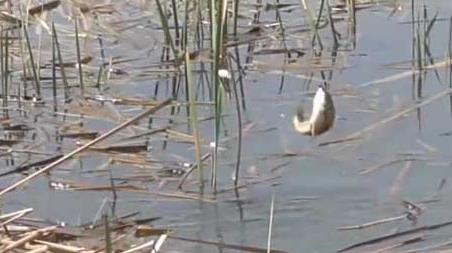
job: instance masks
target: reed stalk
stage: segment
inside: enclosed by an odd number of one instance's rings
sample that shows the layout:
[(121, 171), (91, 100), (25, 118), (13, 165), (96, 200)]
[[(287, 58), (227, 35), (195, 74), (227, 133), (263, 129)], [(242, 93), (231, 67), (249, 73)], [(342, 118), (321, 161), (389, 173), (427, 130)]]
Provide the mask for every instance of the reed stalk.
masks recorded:
[(83, 98), (84, 95), (84, 90), (83, 73), (81, 59), (80, 45), (79, 38), (79, 34), (78, 19), (76, 16), (74, 20), (75, 26), (75, 38), (76, 46), (77, 60), (77, 64), (79, 79), (81, 94)]
[(58, 37), (54, 23), (53, 21), (52, 24), (52, 36), (54, 37), (54, 41), (57, 53), (59, 66), (61, 77), (63, 82), (64, 92), (64, 98), (66, 102), (69, 100), (69, 87), (66, 76), (64, 64), (62, 55), (59, 42), (58, 39)]
[(36, 92), (36, 95), (38, 99), (41, 99), (41, 90), (40, 83), (39, 81), (35, 63), (34, 60), (32, 48), (28, 33), (27, 28), (28, 27), (25, 27), (23, 28), (26, 41), (30, 59), (30, 63), (32, 71), (34, 83), (34, 87)]
[(171, 34), (170, 29), (168, 22), (167, 17), (165, 14), (165, 12), (161, 3), (160, 0), (155, 0), (159, 14), (163, 31), (164, 31), (165, 45), (165, 46), (170, 48), (173, 54), (174, 58), (178, 58), (178, 53), (174, 45)]

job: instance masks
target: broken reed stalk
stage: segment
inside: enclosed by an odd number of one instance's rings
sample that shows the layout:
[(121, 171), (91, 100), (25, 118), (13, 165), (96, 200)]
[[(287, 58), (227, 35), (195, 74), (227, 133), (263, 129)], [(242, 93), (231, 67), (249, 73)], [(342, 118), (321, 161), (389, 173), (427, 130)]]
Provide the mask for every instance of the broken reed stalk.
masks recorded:
[(385, 224), (390, 222), (397, 221), (401, 220), (406, 219), (407, 215), (405, 214), (399, 216), (387, 218), (382, 219), (368, 222), (356, 225), (344, 226), (335, 228), (338, 230), (353, 230), (362, 229), (378, 225)]
[(117, 126), (95, 139), (76, 149), (41, 169), (35, 172), (20, 180), (8, 187), (0, 191), (0, 197), (6, 193), (10, 191), (15, 189), (25, 183), (42, 174), (43, 173), (48, 171), (77, 154), (83, 151), (97, 143), (103, 140), (126, 127), (145, 117), (158, 111), (171, 103), (172, 99), (167, 99), (162, 102), (151, 108), (146, 110), (133, 118), (128, 120)]
[(107, 214), (103, 214), (102, 218), (103, 220), (105, 232), (105, 249), (106, 253), (111, 253), (113, 252), (111, 236), (110, 224), (108, 223), (110, 222)]
[[(181, 190), (182, 190), (182, 186), (185, 181), (192, 172), (192, 171), (198, 167), (198, 165), (199, 164), (195, 163), (188, 169), (187, 170), (184, 175), (180, 180), (177, 188)], [(203, 155), (201, 159), (201, 162), (203, 162), (209, 158), (211, 157), (211, 153), (206, 153), (208, 154)]]
[(274, 211), (274, 194), (272, 194), (271, 203), (270, 211), (269, 222), (268, 232), (267, 245), (267, 253), (270, 253), (271, 251), (271, 247), (272, 229), (273, 225)]

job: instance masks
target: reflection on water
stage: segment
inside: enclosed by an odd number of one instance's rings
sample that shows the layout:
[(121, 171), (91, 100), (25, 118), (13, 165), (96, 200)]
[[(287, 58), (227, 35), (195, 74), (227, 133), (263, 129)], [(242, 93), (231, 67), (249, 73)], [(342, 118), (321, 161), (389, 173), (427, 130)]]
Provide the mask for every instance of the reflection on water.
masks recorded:
[[(187, 125), (189, 110), (183, 105), (173, 106), (147, 122), (154, 129), (149, 130), (145, 124), (134, 126), (117, 137), (127, 148), (147, 146), (148, 151), (136, 150), (127, 154), (110, 152), (111, 146), (82, 155), (46, 175), (31, 182), (23, 189), (7, 195), (3, 203), (5, 209), (14, 210), (24, 207), (34, 207), (36, 216), (77, 225), (91, 223), (102, 208), (121, 216), (139, 210), (141, 218), (162, 217), (154, 225), (173, 228), (175, 236), (239, 245), (250, 245), (265, 248), (266, 244), (271, 195), (275, 194), (275, 212), (272, 244), (274, 248), (290, 252), (332, 252), (351, 244), (392, 232), (444, 221), (449, 218), (451, 201), (450, 136), (452, 121), (449, 102), (445, 96), (381, 124), (353, 142), (319, 147), (319, 143), (341, 139), (414, 106), (445, 89), (449, 76), (440, 68), (436, 73), (425, 66), (442, 62), (448, 47), (449, 18), (452, 14), (452, 8), (448, 0), (427, 2), (427, 18), (413, 22), (410, 13), (410, 1), (373, 1), (357, 6), (356, 21), (350, 22), (339, 12), (319, 20), (321, 29), (314, 39), (306, 34), (310, 24), (301, 23), (302, 10), (297, 4), (289, 3), (283, 8), (258, 9), (253, 21), (257, 28), (241, 33), (251, 39), (234, 41), (239, 57), (234, 59), (247, 65), (235, 72), (247, 72), (240, 79), (237, 100), (243, 100), (243, 131), (241, 169), (242, 186), (235, 190), (231, 186), (237, 151), (235, 104), (227, 101), (225, 117), (221, 123), (225, 130), (219, 146), (220, 165), (216, 196), (207, 188), (203, 201), (195, 198), (175, 198), (158, 194), (162, 192), (176, 192), (179, 177), (175, 173), (193, 166), (192, 138), (182, 133), (191, 132)], [(160, 64), (160, 51), (150, 48), (159, 42), (149, 27), (161, 29), (147, 15), (123, 23), (115, 40), (104, 40), (104, 54), (111, 58), (111, 80), (98, 91), (101, 95), (92, 97), (97, 109), (80, 100), (65, 111), (56, 111), (46, 106), (30, 106), (9, 115), (13, 122), (4, 132), (7, 140), (21, 140), (23, 146), (14, 153), (5, 145), (3, 157), (8, 170), (25, 161), (30, 162), (73, 150), (83, 141), (82, 135), (94, 135), (116, 126), (118, 119), (134, 116), (141, 109), (127, 107), (157, 97), (178, 96), (176, 91), (184, 90), (183, 79), (176, 69)], [(298, 116), (298, 121), (307, 120), (310, 128), (302, 129), (302, 134), (323, 135), (308, 139), (295, 131), (291, 120), (300, 98), (307, 99), (315, 91), (320, 98), (324, 91), (326, 117), (321, 121), (316, 121), (323, 112), (314, 105), (309, 119)], [(403, 219), (359, 230), (339, 231), (338, 227), (354, 225), (406, 214), (405, 200), (415, 203), (423, 209), (414, 225), (411, 220)], [(194, 243), (175, 239), (165, 245), (167, 251), (202, 252), (228, 252), (232, 249), (219, 245)], [(73, 186), (86, 187), (118, 185), (118, 191), (60, 191), (49, 188), (49, 182), (64, 182)], [(213, 131), (210, 120), (213, 113), (208, 104), (199, 106), (204, 145), (210, 142)], [(213, 94), (204, 80), (208, 66), (199, 66), (198, 99), (205, 101)], [(452, 228), (445, 228), (430, 233), (426, 244), (440, 243), (451, 236)], [(184, 186), (187, 196), (196, 196), (196, 176), (192, 175)], [(417, 45), (428, 45), (428, 51), (411, 45), (420, 38), (412, 35), (421, 32), (429, 35), (425, 42)], [(17, 174), (2, 178), (0, 188), (6, 187), (24, 176)], [(142, 13), (132, 4), (126, 4), (121, 12)], [(77, 115), (79, 107), (88, 112), (82, 118)], [(275, 23), (275, 17), (286, 25), (283, 30)], [(326, 82), (329, 91), (314, 88)], [(419, 50), (432, 57), (416, 58)], [(165, 70), (165, 74), (153, 72), (156, 66)], [(329, 92), (334, 99), (334, 105), (328, 106)], [(32, 124), (34, 129), (16, 129)], [(164, 129), (170, 120), (172, 129)], [(425, 246), (413, 243), (413, 249)], [(424, 11), (420, 3), (415, 10)], [(398, 243), (388, 243), (387, 248)], [(156, 132), (139, 135), (152, 130)]]

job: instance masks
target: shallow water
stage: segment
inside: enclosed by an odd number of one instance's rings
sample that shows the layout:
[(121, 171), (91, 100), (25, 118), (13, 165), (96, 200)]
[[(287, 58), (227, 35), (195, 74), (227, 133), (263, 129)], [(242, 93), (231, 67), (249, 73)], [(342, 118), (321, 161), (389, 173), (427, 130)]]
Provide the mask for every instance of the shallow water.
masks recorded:
[[(330, 87), (336, 106), (337, 120), (333, 129), (326, 134), (313, 138), (300, 135), (293, 130), (291, 120), (299, 103), (309, 108), (313, 92), (318, 82), (308, 83), (300, 77), (311, 71), (303, 69), (282, 71), (283, 58), (275, 55), (255, 56), (255, 61), (266, 63), (275, 68), (270, 71), (248, 70), (244, 79), (247, 108), (243, 113), (245, 126), (254, 126), (243, 135), (240, 183), (270, 177), (276, 178), (240, 189), (238, 198), (232, 190), (218, 195), (216, 204), (119, 191), (115, 210), (118, 215), (140, 210), (140, 217), (162, 217), (154, 225), (173, 228), (175, 236), (266, 248), (271, 196), (276, 197), (272, 236), (272, 248), (292, 252), (332, 252), (351, 244), (369, 239), (399, 229), (407, 229), (449, 220), (452, 188), (447, 184), (452, 175), (450, 168), (451, 136), (442, 134), (452, 131), (451, 107), (447, 96), (421, 108), (419, 118), (414, 111), (371, 131), (359, 142), (325, 146), (317, 144), (345, 137), (417, 103), (412, 97), (413, 83), (411, 76), (382, 83), (376, 81), (411, 69), (411, 49), (412, 37), (411, 24), (403, 23), (411, 20), (409, 1), (398, 1), (402, 8), (390, 17), (392, 1), (376, 4), (357, 13), (356, 49), (338, 52), (338, 68), (333, 71)], [(92, 154), (62, 165), (49, 176), (43, 176), (31, 182), (22, 190), (9, 193), (2, 204), (8, 211), (32, 206), (35, 216), (76, 225), (89, 223), (96, 219), (103, 202), (112, 197), (111, 192), (85, 192), (55, 191), (48, 187), (49, 179), (65, 179), (96, 184), (109, 184), (108, 172), (89, 173), (100, 169), (108, 157)], [(155, 50), (158, 38), (152, 30), (137, 27), (120, 34), (117, 44), (109, 40), (106, 55), (122, 55), (125, 51), (130, 59), (148, 52), (149, 56), (120, 66), (129, 71), (130, 80), (126, 82), (119, 75), (108, 84), (104, 94), (153, 98), (155, 86), (160, 83), (158, 98), (169, 96), (168, 88), (172, 81), (138, 77), (142, 70), (134, 67), (157, 62), (159, 50)], [(452, 14), (452, 7), (448, 0), (426, 2), (430, 18), (438, 11), (439, 21), (435, 22), (430, 35), (430, 51), (437, 61), (442, 61), (447, 52), (449, 24), (448, 19)], [(400, 201), (406, 200), (416, 203), (437, 198), (436, 202), (420, 204), (425, 209), (415, 225), (407, 219), (360, 230), (340, 231), (336, 228), (401, 215), (405, 210)], [(192, 145), (170, 142), (165, 150), (162, 145), (163, 136), (150, 140), (152, 149), (145, 157), (181, 162), (191, 162), (194, 158)], [(55, 128), (48, 117), (38, 117), (35, 130), (51, 154), (61, 148), (65, 153), (76, 146), (72, 139), (55, 142)], [(221, 142), (219, 189), (230, 188), (237, 148), (236, 139)], [(233, 250), (169, 239), (164, 247), (169, 252), (228, 252)], [(422, 88), (423, 96), (427, 98), (446, 89), (448, 82), (445, 68), (438, 68), (441, 84), (430, 70), (425, 77)], [(452, 227), (431, 232), (426, 242), (406, 246), (415, 248), (444, 241), (451, 237)], [(236, 122), (234, 103), (229, 102), (226, 110), (225, 127), (230, 135), (235, 136)], [(85, 120), (88, 128), (103, 131), (116, 125), (103, 119)], [(163, 180), (164, 185), (151, 182), (141, 184), (155, 191), (174, 191), (175, 182)], [(288, 44), (308, 49), (304, 36), (293, 31), (287, 38)], [(361, 175), (360, 171), (405, 157), (418, 159), (410, 162), (401, 161), (378, 169), (372, 173)], [(200, 122), (204, 138), (210, 141), (213, 131), (211, 122)], [(127, 165), (112, 165), (113, 175), (131, 175)], [(289, 24), (294, 23), (301, 10), (296, 9), (292, 12), (282, 14)], [(165, 125), (169, 109), (158, 114), (164, 119), (156, 120), (154, 126)], [(0, 186), (4, 187), (23, 176), (15, 175), (2, 180)], [(394, 69), (385, 65), (408, 61), (407, 69)], [(267, 47), (277, 43), (271, 39), (256, 43), (256, 47)], [(274, 20), (274, 12), (262, 13), (262, 22)], [(321, 31), (324, 43), (330, 45), (330, 32)], [(184, 111), (175, 117), (176, 122), (185, 122)], [(203, 106), (200, 114), (210, 116), (213, 112)], [(179, 131), (188, 132), (186, 124), (174, 127)], [(196, 190), (194, 175), (187, 188)], [(121, 13), (134, 13), (138, 8), (122, 9)], [(135, 34), (141, 32), (141, 38), (149, 39), (153, 43), (145, 43)], [(285, 76), (283, 89), (279, 95), (280, 79)], [(338, 29), (343, 32), (346, 23), (337, 22)], [(290, 152), (299, 153), (299, 156), (283, 157)], [(130, 116), (137, 113), (137, 109), (123, 113)], [(20, 120), (31, 122), (31, 118), (16, 116)], [(442, 180), (446, 180), (445, 186), (438, 190)], [(314, 78), (320, 80), (319, 73), (315, 71)], [(324, 55), (328, 55), (331, 48), (327, 48)], [(211, 196), (208, 186), (206, 196)], [(51, 137), (44, 138), (46, 131)], [(63, 120), (59, 115), (55, 120)]]

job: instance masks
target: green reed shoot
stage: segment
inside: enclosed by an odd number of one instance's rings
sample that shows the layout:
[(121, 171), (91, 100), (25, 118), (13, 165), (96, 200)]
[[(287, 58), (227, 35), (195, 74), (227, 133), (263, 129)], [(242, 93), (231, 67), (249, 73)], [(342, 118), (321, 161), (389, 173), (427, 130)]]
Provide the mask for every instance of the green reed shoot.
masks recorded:
[[(223, 0), (218, 1), (212, 0), (210, 2), (211, 34), (212, 39), (211, 44), (213, 55), (212, 76), (211, 78), (214, 85), (214, 93), (215, 115), (215, 137), (214, 135), (215, 142), (213, 160), (213, 174), (216, 175), (217, 165), (218, 144), (220, 136), (222, 106), (223, 88), (219, 76), (219, 71), (223, 65), (224, 57), (223, 51), (224, 51), (223, 45), (225, 28), (226, 21), (227, 1)], [(215, 189), (216, 181), (216, 177), (214, 177), (212, 183), (213, 188)]]
[(198, 173), (198, 182), (201, 193), (204, 187), (204, 179), (203, 162), (201, 154), (201, 138), (200, 131), (198, 123), (198, 117), (196, 101), (196, 90), (195, 85), (193, 81), (192, 68), (191, 62), (190, 55), (191, 40), (189, 40), (188, 25), (190, 21), (189, 11), (190, 1), (185, 1), (185, 17), (183, 39), (184, 51), (185, 51), (184, 55), (185, 61), (184, 67), (186, 86), (189, 104), (189, 108), (191, 125), (195, 142), (195, 156), (197, 165)]
[(191, 124), (195, 141), (195, 152), (196, 162), (198, 165), (198, 181), (200, 189), (202, 190), (204, 185), (203, 172), (203, 166), (201, 156), (201, 143), (200, 132), (198, 122), (198, 118), (196, 102), (195, 95), (195, 89), (192, 77), (192, 69), (190, 61), (189, 53), (187, 50), (185, 53), (185, 78), (188, 85), (189, 103)]

